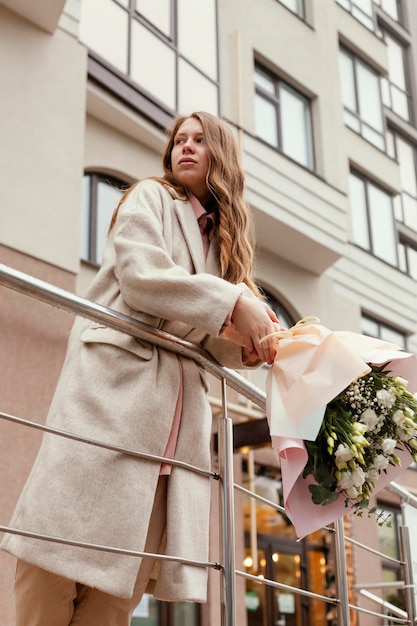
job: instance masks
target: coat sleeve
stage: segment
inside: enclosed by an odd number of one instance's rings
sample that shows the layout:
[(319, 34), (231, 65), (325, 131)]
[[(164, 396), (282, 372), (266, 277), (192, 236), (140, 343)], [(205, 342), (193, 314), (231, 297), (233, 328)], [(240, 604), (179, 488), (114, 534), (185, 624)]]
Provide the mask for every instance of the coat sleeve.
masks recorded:
[(202, 343), (202, 347), (206, 350), (223, 366), (235, 369), (256, 369), (262, 365), (261, 359), (249, 364), (242, 361), (242, 347), (235, 343), (223, 337), (208, 336)]
[(115, 270), (122, 297), (131, 308), (159, 318), (180, 321), (211, 335), (218, 335), (229, 312), (234, 306), (243, 289), (241, 285), (234, 285), (216, 276), (206, 273), (191, 273), (189, 269), (174, 261), (175, 246), (183, 246), (187, 248), (188, 244), (179, 227), (174, 228), (176, 218), (173, 208), (173, 198), (159, 182), (147, 180), (136, 185), (121, 206), (114, 228)]

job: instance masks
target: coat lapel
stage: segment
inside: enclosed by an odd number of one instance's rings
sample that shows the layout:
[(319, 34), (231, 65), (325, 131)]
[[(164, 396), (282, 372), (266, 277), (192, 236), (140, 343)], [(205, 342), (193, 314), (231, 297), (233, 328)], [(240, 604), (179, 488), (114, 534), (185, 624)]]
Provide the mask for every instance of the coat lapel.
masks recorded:
[(203, 272), (205, 271), (206, 264), (204, 256), (204, 251), (199, 226), (192, 207), (190, 203), (179, 200), (175, 200), (175, 210), (194, 265), (196, 273)]

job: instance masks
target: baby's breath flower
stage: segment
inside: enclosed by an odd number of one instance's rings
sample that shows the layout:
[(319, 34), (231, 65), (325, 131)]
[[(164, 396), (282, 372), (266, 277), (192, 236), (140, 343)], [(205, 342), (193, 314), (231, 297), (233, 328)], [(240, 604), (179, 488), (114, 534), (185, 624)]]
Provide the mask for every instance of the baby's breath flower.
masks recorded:
[(391, 377), (386, 367), (371, 366), (373, 371), (352, 383), (328, 405), (319, 434), (315, 442), (305, 442), (308, 450), (308, 462), (304, 471), (304, 476), (312, 474), (316, 481), (318, 491), (314, 491), (314, 485), (310, 486), (315, 503), (324, 504), (334, 501), (334, 494), (344, 497), (346, 506), (351, 506), (354, 513), (362, 514), (364, 508), (368, 508), (368, 502), (381, 474), (386, 471), (390, 464), (401, 465), (400, 459), (395, 453), (396, 449), (406, 449), (417, 463), (417, 393), (411, 394), (407, 389), (408, 381), (399, 376)]

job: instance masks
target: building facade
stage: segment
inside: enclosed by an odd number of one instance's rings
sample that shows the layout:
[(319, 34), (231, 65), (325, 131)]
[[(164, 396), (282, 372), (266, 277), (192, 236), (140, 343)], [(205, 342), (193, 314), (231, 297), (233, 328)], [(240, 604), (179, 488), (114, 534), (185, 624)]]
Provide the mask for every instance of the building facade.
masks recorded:
[[(33, 4), (20, 0), (0, 0), (0, 74), (3, 85), (0, 107), (1, 167), (0, 262), (82, 296), (98, 267), (110, 216), (123, 188), (140, 179), (161, 173), (160, 155), (165, 143), (165, 130), (175, 114), (205, 109), (226, 119), (239, 142), (246, 175), (247, 195), (254, 212), (257, 239), (256, 278), (287, 325), (313, 313), (331, 330), (351, 330), (394, 341), (412, 352), (417, 352), (417, 73), (417, 6), (413, 0), (105, 0), (43, 0)], [(73, 316), (1, 287), (1, 411), (43, 423), (62, 363)], [(238, 498), (236, 512), (239, 568), (295, 586), (302, 583), (320, 593), (333, 593), (329, 548), (321, 532), (298, 543), (284, 516)], [(238, 581), (239, 625), (328, 626), (334, 622), (330, 608), (315, 601), (307, 601)], [(6, 524), (38, 450), (40, 433), (1, 420), (0, 425), (0, 524)], [(202, 626), (219, 623), (219, 583), (212, 573), (207, 605), (161, 605), (147, 597), (131, 623), (137, 626)], [(235, 453), (237, 479), (279, 499), (280, 470), (266, 440), (254, 448), (249, 437)], [(374, 519), (345, 519), (349, 534), (390, 556), (398, 555), (396, 528), (398, 502), (392, 494), (383, 491), (376, 502), (392, 511), (394, 523), (390, 528), (377, 528)], [(354, 553), (348, 554), (352, 581), (394, 581), (401, 575), (389, 560)], [(0, 553), (0, 607), (4, 626), (13, 626), (13, 558)], [(258, 413), (232, 395), (236, 425)], [(415, 469), (408, 469), (398, 480), (415, 494), (417, 490)], [(378, 618), (354, 616), (352, 623), (378, 625)], [(258, 520), (255, 552), (253, 548), (253, 516)], [(210, 394), (216, 416), (216, 381)], [(262, 385), (266, 373), (259, 371), (253, 381)], [(402, 599), (393, 591), (389, 597), (400, 605)], [(360, 605), (375, 610), (371, 601), (364, 599)]]

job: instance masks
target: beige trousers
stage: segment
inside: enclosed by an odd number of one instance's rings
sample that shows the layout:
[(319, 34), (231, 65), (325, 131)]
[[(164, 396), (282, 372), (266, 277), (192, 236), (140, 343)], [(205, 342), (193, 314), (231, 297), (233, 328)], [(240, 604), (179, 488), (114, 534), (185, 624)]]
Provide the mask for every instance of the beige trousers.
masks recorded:
[[(155, 564), (155, 559), (145, 557), (140, 566), (132, 599), (116, 597), (57, 575), (20, 560), (17, 564), (15, 584), (16, 616), (16, 626), (129, 626), (132, 613), (140, 601), (145, 591)], [(156, 553), (159, 549), (166, 525), (166, 500), (167, 476), (161, 476), (158, 484), (146, 542), (145, 551)]]

